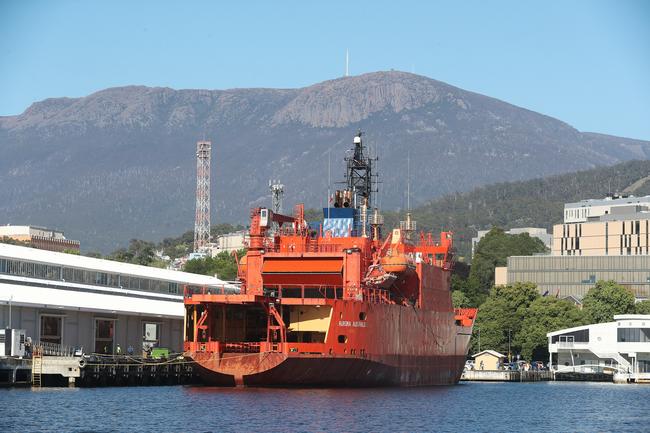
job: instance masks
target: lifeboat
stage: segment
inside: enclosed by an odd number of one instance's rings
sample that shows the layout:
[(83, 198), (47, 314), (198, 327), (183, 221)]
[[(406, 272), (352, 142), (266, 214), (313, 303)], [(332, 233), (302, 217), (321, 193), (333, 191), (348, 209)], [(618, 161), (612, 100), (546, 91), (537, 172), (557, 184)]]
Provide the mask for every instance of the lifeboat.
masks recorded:
[(380, 261), (381, 265), (385, 272), (396, 274), (402, 274), (415, 269), (415, 266), (412, 259), (404, 254), (397, 254), (399, 255), (388, 256), (382, 257)]

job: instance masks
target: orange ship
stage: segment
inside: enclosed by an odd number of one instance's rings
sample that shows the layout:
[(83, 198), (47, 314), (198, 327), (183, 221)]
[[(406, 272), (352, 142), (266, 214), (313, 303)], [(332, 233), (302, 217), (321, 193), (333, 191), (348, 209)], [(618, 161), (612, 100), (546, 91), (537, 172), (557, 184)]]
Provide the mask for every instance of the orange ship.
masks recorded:
[(382, 238), (383, 217), (371, 206), (374, 189), (373, 159), (367, 156), (360, 133), (355, 136), (353, 153), (346, 159), (346, 188), (333, 194), (334, 207), (324, 209), (324, 219), (321, 225), (307, 224), (302, 205), (296, 206), (293, 216), (281, 215), (263, 207), (252, 210), (248, 252), (238, 263), (239, 293), (212, 292), (197, 288), (185, 290), (186, 323), (184, 348), (187, 356), (195, 361), (199, 373), (206, 383), (219, 386), (406, 386), (454, 384), (458, 382), (465, 362), (476, 309), (453, 309), (450, 291), (453, 243), (451, 232), (442, 232), (436, 242), (430, 233), (415, 235), (415, 223), (409, 216)]

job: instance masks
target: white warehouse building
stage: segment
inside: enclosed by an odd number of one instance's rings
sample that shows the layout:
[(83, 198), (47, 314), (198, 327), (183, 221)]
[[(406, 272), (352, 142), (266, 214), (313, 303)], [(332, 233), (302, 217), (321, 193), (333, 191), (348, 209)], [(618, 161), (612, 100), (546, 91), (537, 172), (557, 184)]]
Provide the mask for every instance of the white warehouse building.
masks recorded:
[(207, 287), (213, 290), (238, 291), (236, 287), (214, 277), (161, 269), (0, 243), (0, 326), (24, 329), (32, 340), (68, 346), (82, 347), (85, 353), (115, 353), (118, 345), (125, 352), (131, 347), (136, 355), (150, 347), (164, 347), (176, 352), (182, 351), (184, 317), (183, 294), (184, 287)]
[(550, 364), (555, 372), (599, 373), (610, 372), (629, 381), (650, 381), (650, 315), (616, 315), (613, 322), (586, 325), (547, 333), (550, 358)]

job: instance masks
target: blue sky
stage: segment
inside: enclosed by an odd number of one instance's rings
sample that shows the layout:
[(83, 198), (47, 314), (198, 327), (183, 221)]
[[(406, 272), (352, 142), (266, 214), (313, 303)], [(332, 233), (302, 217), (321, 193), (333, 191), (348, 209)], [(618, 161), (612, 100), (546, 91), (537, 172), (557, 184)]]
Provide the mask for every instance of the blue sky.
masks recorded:
[(0, 115), (19, 114), (33, 102), (49, 97), (82, 96), (107, 87), (135, 84), (178, 88), (299, 87), (344, 75), (346, 48), (350, 48), (350, 74), (393, 69), (414, 72), (562, 119), (579, 129), (650, 140), (650, 1), (451, 1), (447, 2), (375, 1), (261, 1), (257, 2), (73, 1), (0, 0)]

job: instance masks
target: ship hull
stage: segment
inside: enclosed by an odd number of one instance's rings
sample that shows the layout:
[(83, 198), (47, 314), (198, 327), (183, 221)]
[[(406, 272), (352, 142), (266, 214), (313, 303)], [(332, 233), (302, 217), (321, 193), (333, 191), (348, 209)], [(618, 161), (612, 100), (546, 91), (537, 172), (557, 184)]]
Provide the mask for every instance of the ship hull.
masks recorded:
[[(276, 387), (363, 387), (452, 385), (458, 383), (465, 361), (465, 356), (430, 356), (398, 357), (392, 360), (373, 360), (369, 359), (313, 356), (290, 357), (274, 353), (262, 353), (241, 364), (239, 372), (230, 371), (226, 372), (211, 368), (209, 363), (197, 361), (198, 372), (206, 385), (217, 386)], [(269, 357), (276, 357), (278, 362), (275, 366), (267, 370), (251, 372), (250, 367)], [(244, 374), (245, 370), (250, 374)]]
[[(289, 343), (275, 351), (264, 351), (256, 353), (234, 353), (190, 352), (186, 354), (196, 362), (198, 372), (206, 384), (216, 386), (299, 387), (345, 387), (450, 385), (459, 382), (466, 359), (472, 326), (456, 326), (452, 311), (416, 311), (413, 307), (337, 301), (332, 304), (332, 316), (343, 320), (331, 320), (328, 340), (332, 343), (294, 345)], [(359, 317), (362, 312), (366, 312), (366, 321), (350, 321), (345, 318)], [(335, 338), (345, 333), (347, 343), (338, 343)]]

